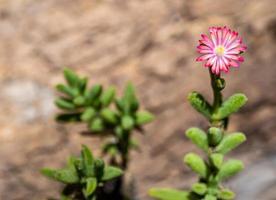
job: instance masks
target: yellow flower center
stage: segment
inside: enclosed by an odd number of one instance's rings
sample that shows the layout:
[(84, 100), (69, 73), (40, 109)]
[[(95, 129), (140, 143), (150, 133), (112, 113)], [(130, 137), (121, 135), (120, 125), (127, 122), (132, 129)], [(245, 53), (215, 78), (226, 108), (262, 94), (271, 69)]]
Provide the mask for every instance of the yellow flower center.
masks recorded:
[(215, 53), (219, 56), (223, 56), (225, 51), (225, 50), (224, 46), (220, 46), (222, 45), (218, 46), (215, 48)]

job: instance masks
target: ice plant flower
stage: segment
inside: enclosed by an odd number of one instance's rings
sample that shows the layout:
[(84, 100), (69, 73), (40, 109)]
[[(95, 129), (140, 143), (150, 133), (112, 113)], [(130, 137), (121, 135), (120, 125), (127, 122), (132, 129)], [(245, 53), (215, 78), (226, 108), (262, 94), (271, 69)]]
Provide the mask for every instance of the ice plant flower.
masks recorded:
[(219, 75), (222, 71), (227, 73), (230, 67), (239, 67), (240, 63), (244, 61), (244, 58), (240, 55), (248, 48), (243, 44), (242, 39), (237, 32), (233, 31), (225, 26), (223, 27), (209, 27), (210, 38), (205, 34), (201, 35), (202, 39), (198, 41), (201, 43), (197, 46), (197, 50), (201, 55), (195, 61), (201, 61), (205, 62), (205, 67), (210, 67), (213, 74)]

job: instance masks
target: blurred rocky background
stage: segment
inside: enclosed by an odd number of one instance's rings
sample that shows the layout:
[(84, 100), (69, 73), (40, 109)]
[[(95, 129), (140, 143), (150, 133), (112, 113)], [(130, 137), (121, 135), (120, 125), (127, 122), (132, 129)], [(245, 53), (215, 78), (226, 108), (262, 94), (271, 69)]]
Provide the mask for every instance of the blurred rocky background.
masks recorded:
[(182, 163), (184, 153), (197, 149), (184, 137), (184, 131), (191, 126), (206, 127), (208, 123), (187, 104), (186, 97), (190, 90), (198, 90), (211, 99), (208, 73), (201, 64), (194, 61), (196, 56), (195, 47), (202, 32), (206, 32), (209, 26), (226, 25), (240, 32), (244, 37), (244, 41), (248, 46), (248, 51), (245, 55), (246, 61), (239, 70), (233, 70), (225, 76), (227, 80), (226, 97), (237, 91), (246, 93), (249, 98), (248, 105), (231, 119), (230, 130), (240, 130), (247, 134), (248, 142), (231, 155), (246, 162), (246, 170), (226, 184), (238, 192), (238, 200), (276, 200), (276, 194), (276, 64), (276, 5), (275, 0), (164, 0), (0, 0), (0, 179), (0, 200), (27, 200), (46, 199), (52, 196), (57, 196), (60, 186), (39, 175), (39, 169), (44, 166), (57, 167), (64, 165), (66, 156), (79, 153), (81, 143), (87, 144), (99, 155), (100, 140), (78, 134), (87, 127), (80, 125), (59, 125), (53, 120), (57, 111), (53, 103), (55, 96), (54, 85), (63, 81), (62, 70), (64, 66), (71, 67), (79, 73), (90, 77), (90, 83), (114, 84), (121, 91), (128, 80), (133, 81), (138, 91), (139, 97), (145, 107), (157, 115), (156, 121), (146, 127), (146, 135), (136, 135), (142, 145), (141, 152), (133, 152), (129, 175), (135, 179), (137, 200), (149, 200), (147, 189), (158, 186), (184, 188), (196, 178)]

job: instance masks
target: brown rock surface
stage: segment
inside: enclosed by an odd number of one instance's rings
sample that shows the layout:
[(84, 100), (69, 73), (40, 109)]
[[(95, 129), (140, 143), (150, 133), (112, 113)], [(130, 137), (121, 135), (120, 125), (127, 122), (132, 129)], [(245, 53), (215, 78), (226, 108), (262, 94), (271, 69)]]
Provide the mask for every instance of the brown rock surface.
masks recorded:
[[(139, 199), (144, 200), (149, 199), (146, 194), (149, 187), (159, 186), (184, 187), (192, 181), (194, 177), (182, 163), (183, 154), (196, 148), (185, 140), (183, 133), (190, 126), (207, 126), (206, 122), (190, 107), (185, 99), (188, 92), (192, 90), (199, 90), (211, 98), (208, 74), (200, 64), (194, 62), (196, 54), (194, 48), (201, 32), (206, 32), (209, 26), (218, 25), (228, 25), (242, 33), (249, 49), (246, 55), (246, 61), (239, 70), (234, 70), (226, 76), (228, 86), (225, 92), (226, 97), (237, 91), (245, 92), (250, 99), (246, 108), (232, 118), (230, 129), (244, 131), (248, 137), (248, 143), (239, 149), (241, 153), (232, 155), (247, 162), (248, 170), (228, 184), (240, 192), (239, 200), (275, 200), (276, 170), (275, 154), (276, 110), (276, 5), (274, 0), (236, 0), (214, 1), (202, 0), (195, 1), (181, 0), (60, 0), (37, 1), (33, 0), (0, 0), (0, 114), (0, 199), (10, 200), (43, 199), (58, 194), (60, 184), (55, 184), (39, 175), (39, 169), (44, 166), (58, 167), (63, 165), (68, 154), (75, 154), (79, 152), (81, 143), (89, 144), (99, 156), (99, 139), (82, 136), (78, 134), (85, 126), (57, 125), (53, 119), (56, 111), (52, 103), (55, 96), (53, 86), (62, 80), (62, 66), (74, 67), (79, 73), (90, 75), (91, 83), (115, 84), (121, 91), (126, 81), (132, 80), (137, 87), (139, 96), (145, 107), (157, 115), (157, 120), (146, 128), (147, 132), (145, 136), (136, 135), (143, 146), (141, 154), (134, 151), (130, 171), (136, 179)], [(265, 191), (267, 196), (262, 196)]]

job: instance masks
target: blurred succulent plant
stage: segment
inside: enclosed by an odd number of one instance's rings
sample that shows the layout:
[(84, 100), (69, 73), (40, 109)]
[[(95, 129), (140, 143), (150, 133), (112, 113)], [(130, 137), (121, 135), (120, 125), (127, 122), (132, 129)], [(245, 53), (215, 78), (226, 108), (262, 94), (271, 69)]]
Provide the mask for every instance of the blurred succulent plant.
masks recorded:
[(123, 169), (127, 168), (129, 154), (129, 150), (138, 146), (137, 142), (132, 137), (132, 132), (135, 130), (142, 130), (142, 126), (147, 123), (151, 122), (154, 118), (153, 114), (147, 111), (139, 111), (139, 103), (136, 96), (134, 86), (130, 83), (128, 83), (122, 97), (118, 98), (114, 87), (109, 87), (105, 91), (101, 85), (95, 85), (90, 88), (87, 87), (87, 78), (78, 76), (75, 72), (67, 68), (64, 71), (64, 76), (66, 80), (67, 84), (58, 84), (56, 88), (62, 95), (56, 99), (55, 104), (64, 112), (57, 116), (57, 120), (61, 122), (83, 122), (87, 124), (89, 131), (101, 134), (106, 132), (109, 137), (103, 147), (103, 153), (111, 155), (111, 162)]
[(83, 145), (80, 157), (71, 156), (68, 160), (67, 166), (62, 169), (53, 169), (45, 168), (41, 170), (42, 174), (47, 177), (62, 183), (66, 185), (65, 186), (62, 192), (61, 197), (62, 200), (96, 200), (100, 194), (101, 190), (105, 183), (110, 181), (119, 177), (124, 173), (120, 168), (105, 165), (104, 161), (100, 159), (94, 158), (91, 152), (88, 147)]

